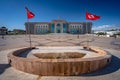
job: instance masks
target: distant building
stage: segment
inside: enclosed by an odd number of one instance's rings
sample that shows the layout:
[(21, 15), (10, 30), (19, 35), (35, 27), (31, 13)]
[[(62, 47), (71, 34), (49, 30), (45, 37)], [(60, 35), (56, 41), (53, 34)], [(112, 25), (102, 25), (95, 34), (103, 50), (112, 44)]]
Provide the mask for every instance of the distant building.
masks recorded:
[(107, 33), (106, 31), (107, 35), (113, 36), (115, 34), (120, 33), (120, 31), (107, 31)]
[(7, 34), (8, 29), (5, 27), (0, 27), (0, 35), (4, 35)]
[(33, 34), (37, 34), (50, 33), (65, 33), (78, 34), (82, 34), (91, 33), (92, 23), (93, 22), (68, 22), (64, 20), (54, 20), (50, 22), (27, 22), (25, 23), (26, 31), (27, 35), (29, 33)]
[(9, 35), (13, 35), (15, 33), (13, 31), (9, 30), (8, 33)]
[(27, 32), (24, 30), (18, 29), (14, 29), (13, 32), (15, 34), (25, 34)]

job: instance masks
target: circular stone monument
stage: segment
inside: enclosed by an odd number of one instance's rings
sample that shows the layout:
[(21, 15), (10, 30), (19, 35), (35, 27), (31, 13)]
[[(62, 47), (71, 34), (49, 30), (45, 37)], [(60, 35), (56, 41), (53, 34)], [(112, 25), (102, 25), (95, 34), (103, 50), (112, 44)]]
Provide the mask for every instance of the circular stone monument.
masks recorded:
[(38, 53), (34, 54), (35, 56), (41, 59), (70, 59), (81, 58), (87, 54), (76, 52), (65, 52), (63, 53)]
[[(87, 48), (87, 50), (83, 48), (81, 49), (73, 47), (70, 48), (66, 47), (58, 48), (53, 50), (52, 51), (53, 47), (45, 47), (43, 48), (37, 49), (25, 48), (19, 49), (8, 54), (8, 58), (12, 67), (13, 67), (18, 70), (25, 72), (42, 76), (66, 76), (77, 75), (85, 73), (89, 73), (90, 72), (95, 71), (104, 67), (110, 63), (111, 61), (111, 54), (103, 50), (96, 48), (91, 47)], [(31, 53), (33, 54), (29, 54), (27, 55), (32, 55), (32, 57), (20, 57), (19, 55), (24, 53), (29, 50), (33, 51)]]

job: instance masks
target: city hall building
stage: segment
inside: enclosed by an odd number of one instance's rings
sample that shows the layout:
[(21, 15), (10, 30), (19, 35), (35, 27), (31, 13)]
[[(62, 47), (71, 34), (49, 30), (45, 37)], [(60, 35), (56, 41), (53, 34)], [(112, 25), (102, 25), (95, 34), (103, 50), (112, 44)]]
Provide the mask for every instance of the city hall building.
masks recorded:
[(26, 33), (29, 34), (29, 33), (32, 34), (38, 34), (53, 33), (65, 33), (78, 34), (82, 34), (91, 33), (92, 23), (93, 22), (68, 22), (64, 20), (53, 20), (50, 22), (26, 22), (25, 25), (26, 29)]

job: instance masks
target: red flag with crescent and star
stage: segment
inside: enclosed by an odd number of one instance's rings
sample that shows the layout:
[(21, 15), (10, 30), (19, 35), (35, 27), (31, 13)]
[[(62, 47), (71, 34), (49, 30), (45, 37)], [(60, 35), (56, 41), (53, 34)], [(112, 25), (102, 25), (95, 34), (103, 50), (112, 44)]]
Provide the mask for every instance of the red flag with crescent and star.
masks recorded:
[(33, 14), (26, 6), (25, 8), (27, 12), (27, 18), (29, 19), (34, 18), (35, 14), (34, 16), (34, 12)]
[(96, 20), (100, 19), (100, 16), (93, 14), (86, 12), (86, 20)]

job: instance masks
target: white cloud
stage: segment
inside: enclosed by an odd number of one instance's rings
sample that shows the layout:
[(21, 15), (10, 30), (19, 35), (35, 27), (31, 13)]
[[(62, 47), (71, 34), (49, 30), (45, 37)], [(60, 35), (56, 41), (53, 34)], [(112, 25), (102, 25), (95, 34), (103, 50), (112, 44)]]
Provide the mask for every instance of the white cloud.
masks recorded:
[(120, 29), (120, 25), (104, 25), (100, 26), (96, 26), (91, 29), (95, 30), (107, 30), (116, 29)]

